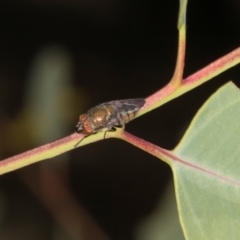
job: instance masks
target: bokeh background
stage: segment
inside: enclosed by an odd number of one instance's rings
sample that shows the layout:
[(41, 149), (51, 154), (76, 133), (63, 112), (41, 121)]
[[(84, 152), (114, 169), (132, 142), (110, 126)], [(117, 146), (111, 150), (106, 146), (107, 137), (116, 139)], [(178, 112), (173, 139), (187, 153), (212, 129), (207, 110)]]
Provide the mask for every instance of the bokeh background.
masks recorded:
[[(174, 69), (177, 47), (177, 29), (178, 1), (144, 0), (21, 0), (1, 0), (0, 5), (0, 156), (3, 159), (55, 140), (72, 133), (79, 114), (99, 103), (112, 100), (148, 96), (166, 84), (171, 77)], [(4, 175), (0, 179), (0, 240), (6, 240), (133, 240), (184, 239), (179, 226), (170, 168), (159, 160), (120, 140), (110, 139), (91, 144), (46, 161), (38, 163)], [(187, 32), (187, 49), (185, 77), (240, 46), (240, 2), (236, 0), (203, 1), (189, 0)], [(240, 68), (237, 66), (191, 92), (135, 120), (127, 125), (127, 131), (165, 148), (172, 149), (179, 141), (194, 115), (208, 97), (227, 81), (232, 80), (239, 86), (240, 82)]]

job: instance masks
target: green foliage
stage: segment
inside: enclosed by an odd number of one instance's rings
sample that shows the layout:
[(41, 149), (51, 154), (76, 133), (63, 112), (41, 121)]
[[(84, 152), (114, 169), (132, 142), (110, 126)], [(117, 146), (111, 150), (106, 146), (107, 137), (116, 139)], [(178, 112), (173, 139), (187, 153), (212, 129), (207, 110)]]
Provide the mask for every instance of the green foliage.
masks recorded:
[[(214, 240), (239, 239), (240, 233), (240, 125), (239, 117), (240, 113), (240, 97), (239, 90), (232, 83), (228, 83), (214, 94), (199, 111), (180, 143), (173, 151), (166, 150), (128, 133), (123, 129), (107, 134), (106, 138), (114, 137), (122, 139), (167, 162), (173, 170), (178, 208), (180, 216), (180, 221), (186, 240)], [(172, 78), (166, 86), (146, 98), (146, 105), (137, 113), (138, 117), (193, 89), (240, 62), (240, 48), (235, 50), (185, 79), (182, 79), (184, 67), (186, 38), (186, 10), (187, 0), (180, 0), (180, 6), (178, 24), (179, 33), (178, 52), (175, 71)], [(73, 149), (76, 143), (86, 136), (75, 133), (69, 136), (0, 162), (0, 175), (58, 155)], [(104, 133), (99, 133), (84, 139), (79, 146), (95, 142), (103, 139)], [(168, 231), (173, 231), (171, 226)]]
[(240, 123), (239, 119), (240, 113), (240, 92), (232, 83), (228, 83), (214, 94), (204, 105), (197, 114), (187, 132), (179, 145), (173, 152), (175, 159), (171, 158), (175, 182), (175, 188), (177, 197), (179, 213), (186, 239), (198, 240), (207, 239), (216, 239), (220, 240), (231, 239), (237, 239), (240, 235), (240, 156)]

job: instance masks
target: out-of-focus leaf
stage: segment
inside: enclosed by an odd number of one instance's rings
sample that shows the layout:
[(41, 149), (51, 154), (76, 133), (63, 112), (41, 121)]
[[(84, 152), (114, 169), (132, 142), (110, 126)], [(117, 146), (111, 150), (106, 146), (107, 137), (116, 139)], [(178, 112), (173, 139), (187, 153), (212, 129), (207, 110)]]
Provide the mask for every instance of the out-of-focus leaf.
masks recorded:
[(168, 186), (166, 191), (163, 197), (163, 199), (159, 199), (159, 203), (152, 214), (146, 218), (142, 220), (136, 230), (136, 235), (135, 239), (138, 240), (184, 240), (184, 238), (181, 227), (179, 221), (175, 198), (174, 187), (173, 181), (171, 181)]

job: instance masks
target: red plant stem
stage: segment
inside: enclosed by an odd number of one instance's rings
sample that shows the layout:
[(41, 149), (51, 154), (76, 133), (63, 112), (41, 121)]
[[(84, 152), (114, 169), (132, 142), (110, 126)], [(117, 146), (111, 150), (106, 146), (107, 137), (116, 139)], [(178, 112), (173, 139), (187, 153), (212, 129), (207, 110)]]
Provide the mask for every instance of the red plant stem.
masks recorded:
[(240, 47), (219, 59), (213, 62), (207, 66), (193, 74), (183, 80), (184, 86), (191, 85), (189, 84), (194, 84), (198, 82), (197, 86), (201, 84), (204, 79), (208, 79), (206, 81), (216, 76), (240, 62)]
[(146, 98), (146, 104), (142, 110), (136, 115), (139, 116), (164, 104), (169, 101), (174, 99), (174, 98), (178, 97), (202, 84), (216, 76), (228, 69), (240, 63), (240, 48), (238, 48), (233, 51), (219, 59), (215, 61), (193, 74), (188, 77), (182, 81), (182, 85), (177, 88), (169, 83), (164, 87), (158, 91)]
[(185, 25), (180, 29), (179, 33), (178, 50), (176, 65), (173, 76), (170, 82), (171, 85), (175, 88), (176, 88), (182, 85), (182, 78), (184, 70), (185, 60), (186, 39), (186, 34)]
[(167, 85), (158, 91), (146, 98), (146, 103), (144, 107), (144, 109), (150, 107), (156, 103), (157, 103), (163, 99), (164, 99), (168, 96), (172, 94), (176, 89), (175, 87), (170, 84), (167, 84)]
[(124, 130), (120, 136), (119, 134), (119, 138), (128, 142), (137, 147), (141, 149), (158, 158), (159, 158), (170, 165), (170, 163), (165, 157), (167, 152), (169, 152), (169, 151), (151, 143), (133, 135), (125, 131)]
[[(139, 116), (175, 98), (205, 82), (216, 76), (225, 70), (230, 68), (240, 62), (240, 48), (237, 49), (228, 54), (192, 75), (185, 79), (180, 87), (177, 88), (170, 84), (166, 85), (166, 86), (150, 96), (146, 100), (147, 102), (143, 109), (140, 110), (138, 116)], [(76, 144), (76, 140), (80, 138), (78, 134), (73, 134), (67, 137), (26, 152), (4, 160), (0, 162), (0, 175), (20, 168), (42, 160), (50, 158), (72, 149), (73, 149), (74, 143)], [(140, 141), (145, 144), (140, 144), (139, 147), (154, 155), (156, 152), (156, 148), (158, 148), (158, 152), (159, 154), (164, 150), (143, 140)], [(95, 140), (92, 137), (92, 142), (96, 141), (101, 139), (96, 136)], [(131, 139), (128, 139), (126, 136), (125, 140), (130, 142)], [(90, 143), (89, 138), (85, 143)], [(145, 146), (149, 143), (149, 147)], [(164, 159), (163, 157), (160, 158)]]
[[(0, 175), (20, 168), (42, 160), (50, 158), (55, 156), (72, 149), (71, 146), (73, 146), (76, 141), (76, 139), (79, 139), (79, 134), (75, 133), (59, 140), (55, 141), (25, 152), (21, 154), (8, 158), (4, 160), (0, 161)], [(64, 148), (60, 148), (63, 150), (59, 152), (59, 148), (64, 145), (66, 147)], [(45, 157), (46, 154), (49, 157)]]

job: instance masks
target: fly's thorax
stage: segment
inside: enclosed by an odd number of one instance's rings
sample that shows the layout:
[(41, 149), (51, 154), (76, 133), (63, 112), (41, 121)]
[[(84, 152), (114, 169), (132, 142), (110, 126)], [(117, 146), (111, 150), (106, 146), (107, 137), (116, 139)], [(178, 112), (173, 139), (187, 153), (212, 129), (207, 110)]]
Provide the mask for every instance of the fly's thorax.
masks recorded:
[(89, 120), (88, 116), (86, 114), (82, 114), (81, 116), (80, 114), (79, 121), (82, 125), (82, 133), (86, 135), (89, 135), (93, 133), (94, 131), (94, 130), (90, 121)]
[(98, 130), (98, 129), (107, 127), (108, 122), (112, 115), (114, 111), (114, 109), (112, 106), (108, 106), (100, 105), (96, 107), (89, 110), (87, 115), (92, 124), (94, 130)]

